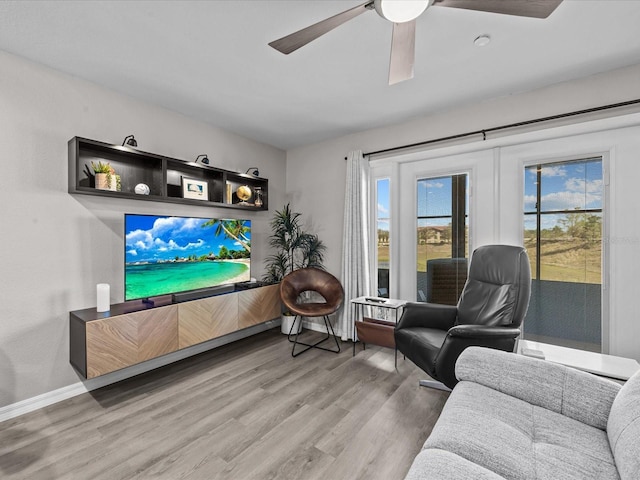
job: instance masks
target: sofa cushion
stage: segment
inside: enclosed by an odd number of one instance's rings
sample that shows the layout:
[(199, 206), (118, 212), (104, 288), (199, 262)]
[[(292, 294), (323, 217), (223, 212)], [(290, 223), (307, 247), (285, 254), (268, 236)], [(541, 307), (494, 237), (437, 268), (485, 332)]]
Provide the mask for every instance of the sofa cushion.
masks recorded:
[(608, 437), (620, 475), (623, 480), (636, 480), (640, 478), (640, 371), (626, 382), (616, 397), (611, 408), (607, 428)]
[(406, 480), (448, 480), (452, 479), (461, 480), (503, 480), (503, 478), (493, 472), (471, 462), (453, 453), (437, 449), (426, 449), (419, 453), (416, 457), (405, 479)]
[(610, 450), (606, 432), (557, 413), (475, 383), (462, 381), (456, 387), (449, 398), (438, 421), (423, 448), (447, 450), (507, 479), (599, 480), (619, 478)]
[(534, 427), (532, 438), (536, 478), (541, 479), (620, 479), (610, 449), (606, 432), (559, 414), (547, 410), (540, 407), (533, 407)]

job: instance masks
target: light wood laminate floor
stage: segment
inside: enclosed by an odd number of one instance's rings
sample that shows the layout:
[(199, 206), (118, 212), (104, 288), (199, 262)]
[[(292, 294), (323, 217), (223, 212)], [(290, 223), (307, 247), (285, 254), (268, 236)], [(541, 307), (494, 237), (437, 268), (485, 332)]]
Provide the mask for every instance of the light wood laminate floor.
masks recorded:
[(133, 378), (70, 399), (0, 424), (0, 479), (71, 479), (75, 480), (162, 479), (321, 479), (325, 480), (356, 479), (380, 480), (402, 479), (436, 421), (448, 393), (419, 387), (418, 380), (426, 376), (401, 354), (395, 371), (393, 350), (370, 346), (365, 350), (358, 344), (357, 355), (352, 357), (351, 343), (343, 343), (340, 355), (314, 349), (292, 359), (289, 343), (277, 328)]

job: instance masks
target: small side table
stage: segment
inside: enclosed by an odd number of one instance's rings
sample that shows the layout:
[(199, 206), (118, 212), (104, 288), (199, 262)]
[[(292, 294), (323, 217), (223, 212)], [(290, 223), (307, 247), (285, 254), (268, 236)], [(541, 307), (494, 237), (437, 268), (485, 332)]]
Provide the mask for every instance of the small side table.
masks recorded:
[(548, 344), (540, 343), (528, 340), (519, 340), (517, 352), (521, 354), (524, 348), (542, 352), (545, 360), (588, 372), (593, 374), (618, 380), (626, 381), (640, 369), (638, 362), (634, 359), (620, 357), (564, 347)]
[[(406, 301), (402, 300), (363, 296), (351, 300), (352, 316), (355, 331), (357, 335), (357, 339), (361, 341), (366, 349), (366, 343), (372, 344), (395, 349), (394, 330), (396, 324), (399, 318)], [(373, 316), (366, 316), (367, 309), (373, 309), (371, 308), (384, 309), (388, 311), (391, 315), (385, 315), (384, 319), (373, 318)], [(356, 341), (354, 338), (353, 347), (353, 355), (355, 356)]]

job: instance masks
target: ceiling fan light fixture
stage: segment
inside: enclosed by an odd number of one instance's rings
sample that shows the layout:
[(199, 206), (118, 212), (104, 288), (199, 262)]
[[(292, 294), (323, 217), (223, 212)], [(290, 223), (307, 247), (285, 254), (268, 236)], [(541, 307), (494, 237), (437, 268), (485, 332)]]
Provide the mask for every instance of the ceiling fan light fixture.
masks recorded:
[(374, 0), (374, 6), (377, 13), (382, 17), (389, 21), (396, 23), (403, 23), (414, 20), (419, 16), (429, 7), (433, 0)]

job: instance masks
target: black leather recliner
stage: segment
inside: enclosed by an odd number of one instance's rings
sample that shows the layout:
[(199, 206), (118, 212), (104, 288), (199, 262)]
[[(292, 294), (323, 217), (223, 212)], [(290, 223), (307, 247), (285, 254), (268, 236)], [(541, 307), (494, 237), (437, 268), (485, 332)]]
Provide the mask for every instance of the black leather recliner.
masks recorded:
[[(396, 348), (433, 378), (452, 389), (457, 382), (454, 369), (456, 360), (463, 350), (469, 346), (482, 346), (512, 352), (520, 332), (519, 328), (526, 314), (531, 293), (531, 276), (528, 255), (523, 247), (504, 245), (486, 245), (476, 249), (472, 255), (469, 274), (457, 306), (425, 303), (407, 303), (394, 331)], [(437, 386), (426, 382), (420, 382), (424, 385)]]

